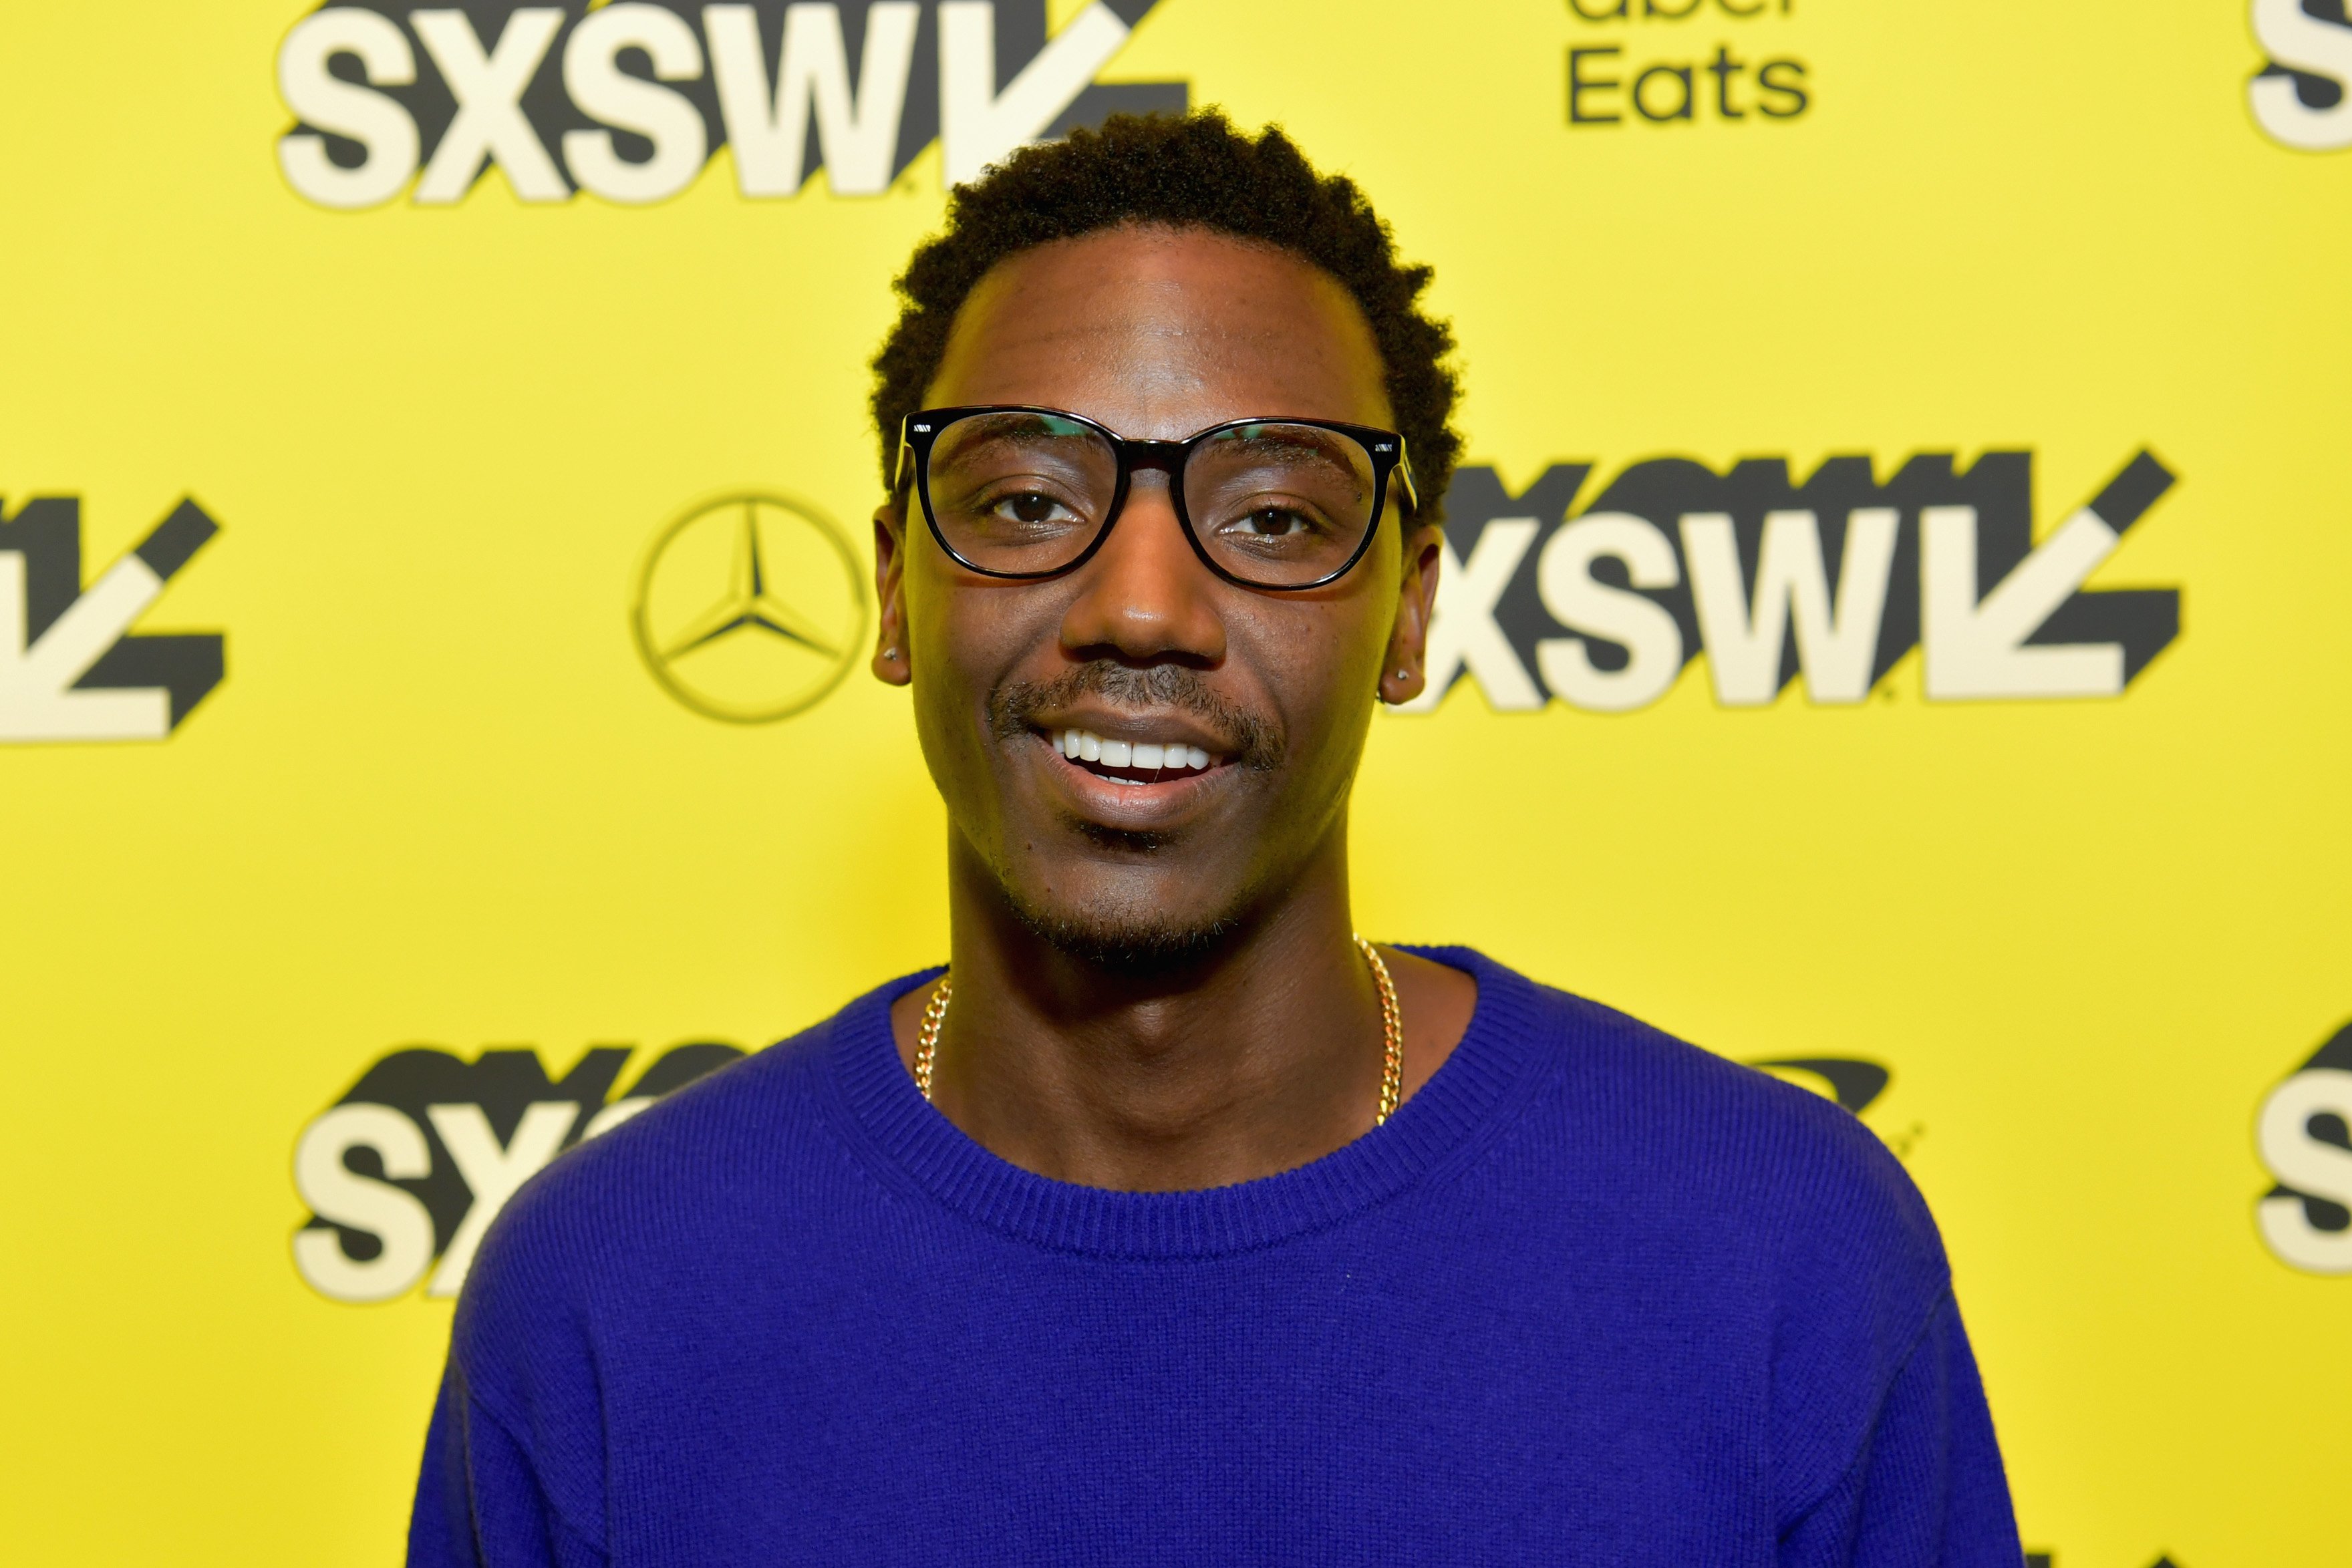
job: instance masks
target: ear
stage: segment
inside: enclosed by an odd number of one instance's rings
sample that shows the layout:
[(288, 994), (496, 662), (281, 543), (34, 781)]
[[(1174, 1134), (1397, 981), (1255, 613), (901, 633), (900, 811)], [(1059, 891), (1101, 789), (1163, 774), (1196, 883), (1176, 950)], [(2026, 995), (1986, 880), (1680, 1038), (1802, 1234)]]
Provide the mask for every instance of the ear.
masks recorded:
[(1426, 685), (1425, 659), (1428, 632), (1433, 612), (1443, 550), (1443, 530), (1439, 525), (1424, 524), (1412, 528), (1405, 541), (1405, 560), (1398, 607), (1379, 684), (1381, 700), (1393, 705), (1407, 703), (1423, 694)]
[(903, 574), (907, 544), (902, 514), (896, 500), (884, 503), (874, 514), (876, 574), (875, 582), (878, 609), (876, 649), (871, 666), (874, 676), (887, 684), (904, 686), (911, 681), (911, 665), (903, 601)]

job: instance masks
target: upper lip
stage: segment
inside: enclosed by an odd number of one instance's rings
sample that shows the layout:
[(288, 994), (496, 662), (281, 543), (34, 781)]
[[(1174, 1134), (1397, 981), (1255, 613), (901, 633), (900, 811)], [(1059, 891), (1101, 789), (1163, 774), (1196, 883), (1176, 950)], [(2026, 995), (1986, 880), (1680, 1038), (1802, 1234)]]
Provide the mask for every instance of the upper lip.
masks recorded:
[(1135, 744), (1182, 744), (1206, 751), (1217, 761), (1232, 757), (1238, 748), (1234, 742), (1206, 727), (1198, 716), (1176, 709), (1134, 711), (1079, 704), (1038, 711), (1028, 720), (1032, 729), (1047, 737), (1073, 728), (1086, 730), (1108, 740), (1121, 740)]

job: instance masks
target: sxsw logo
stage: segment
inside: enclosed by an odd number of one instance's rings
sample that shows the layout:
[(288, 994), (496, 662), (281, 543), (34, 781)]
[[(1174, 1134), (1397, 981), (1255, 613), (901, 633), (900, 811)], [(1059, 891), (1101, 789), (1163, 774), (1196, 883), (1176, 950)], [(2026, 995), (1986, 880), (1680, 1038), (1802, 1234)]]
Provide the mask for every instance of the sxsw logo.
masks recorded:
[(2258, 1228), (2268, 1248), (2287, 1267), (2313, 1274), (2352, 1275), (2352, 1023), (2347, 1023), (2294, 1073), (2268, 1094), (2258, 1113), (2256, 1134), (2259, 1156), (2276, 1183), (2257, 1204)]
[(161, 595), (166, 583), (219, 529), (194, 501), (185, 499), (87, 587), (83, 582), (80, 504), (73, 496), (26, 499), (12, 517), (0, 517), (0, 743), (163, 739), (224, 677), (224, 638), (216, 633), (131, 636), (129, 631)]
[(2268, 60), (2248, 85), (2249, 106), (2259, 127), (2274, 141), (2295, 150), (2321, 152), (2352, 148), (2352, 17), (2347, 17), (2346, 0), (2252, 0), (2251, 26)]
[(688, 0), (533, 6), (472, 0), (439, 8), (334, 4), (310, 14), (285, 36), (276, 62), (279, 95), (299, 123), (278, 140), (278, 165), (296, 193), (324, 207), (362, 209), (409, 193), (418, 205), (458, 203), (493, 164), (522, 202), (564, 202), (581, 188), (616, 204), (658, 203), (688, 188), (719, 148), (730, 148), (737, 187), (746, 198), (792, 197), (821, 168), (834, 195), (878, 195), (935, 140), (941, 144), (947, 183), (966, 182), (1023, 144), (1099, 123), (1112, 112), (1183, 109), (1189, 93), (1184, 82), (1096, 83), (1156, 0), (1094, 0), (1049, 38), (1045, 0), (773, 0), (696, 5)]
[(1428, 711), (1465, 674), (1497, 710), (1540, 710), (1552, 696), (1589, 712), (1630, 712), (1659, 700), (1701, 651), (1720, 706), (1769, 706), (1797, 679), (1814, 704), (1859, 704), (1913, 647), (1922, 650), (1925, 695), (1939, 701), (2116, 696), (2179, 632), (2179, 590), (2085, 590), (2084, 581), (2175, 482), (2161, 462), (2142, 451), (2037, 545), (2033, 527), (2032, 453), (1988, 452), (1962, 470), (1949, 455), (1916, 455), (1882, 484), (1868, 456), (1833, 456), (1798, 484), (1782, 458), (1746, 459), (1722, 475), (1688, 459), (1663, 458), (1632, 464), (1579, 507), (1591, 464), (1555, 465), (1517, 496), (1486, 466), (1459, 470), (1446, 499), (1448, 528), (1430, 639), (1428, 691), (1406, 711)]
[(609, 1130), (662, 1096), (744, 1054), (731, 1044), (693, 1041), (662, 1051), (620, 1095), (612, 1092), (635, 1048), (593, 1046), (560, 1079), (551, 1079), (536, 1051), (527, 1048), (487, 1049), (472, 1062), (442, 1050), (419, 1046), (394, 1051), (371, 1065), (340, 1101), (305, 1127), (296, 1145), (294, 1182), (311, 1216), (292, 1239), (299, 1273), (318, 1293), (342, 1302), (376, 1302), (400, 1297), (429, 1276), (428, 1296), (456, 1296), (485, 1231), (514, 1191), (564, 1149)]

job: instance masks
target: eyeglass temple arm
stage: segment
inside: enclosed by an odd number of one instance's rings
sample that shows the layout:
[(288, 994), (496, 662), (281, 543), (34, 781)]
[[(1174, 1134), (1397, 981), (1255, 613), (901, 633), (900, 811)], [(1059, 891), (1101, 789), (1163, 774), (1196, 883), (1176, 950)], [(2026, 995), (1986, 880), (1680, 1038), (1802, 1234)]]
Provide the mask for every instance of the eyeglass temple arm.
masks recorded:
[(1406, 439), (1401, 433), (1397, 438), (1398, 451), (1396, 469), (1403, 486), (1407, 505), (1417, 512), (1420, 507), (1417, 482), (1414, 477)]

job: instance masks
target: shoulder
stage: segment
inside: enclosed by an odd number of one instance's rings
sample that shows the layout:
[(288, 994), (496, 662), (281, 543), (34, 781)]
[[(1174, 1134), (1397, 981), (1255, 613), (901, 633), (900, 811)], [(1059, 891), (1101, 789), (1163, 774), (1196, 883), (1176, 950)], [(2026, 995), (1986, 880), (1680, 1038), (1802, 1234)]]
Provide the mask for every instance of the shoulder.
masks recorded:
[(1481, 984), (1480, 1012), (1525, 1033), (1534, 1056), (1530, 1097), (1517, 1132), (1582, 1172), (1603, 1166), (1617, 1177), (1616, 1191), (1646, 1194), (1646, 1205), (1685, 1207), (1738, 1228), (1748, 1245), (1762, 1245), (1791, 1266), (1807, 1253), (1874, 1254), (1880, 1265), (1916, 1272), (1931, 1291), (1943, 1289), (1943, 1253), (1933, 1219), (1904, 1167), (1858, 1118), (1833, 1102), (1676, 1037), (1608, 1006), (1538, 983), (1478, 956), (1466, 954)]
[(485, 1241), (484, 1264), (501, 1254), (562, 1244), (567, 1237), (614, 1239), (659, 1227), (677, 1214), (680, 1204), (779, 1156), (778, 1145), (802, 1136), (821, 1113), (824, 1064), (839, 1021), (836, 1018), (706, 1074), (610, 1130), (571, 1148), (530, 1180), (502, 1211)]
[(1838, 1476), (1866, 1437), (1875, 1409), (1952, 1293), (1948, 1265), (1934, 1218), (1904, 1166), (1860, 1120), (1833, 1102), (1680, 1040), (1614, 1009), (1488, 966), (1480, 985), (1518, 1008), (1538, 1057), (1528, 1100), (1510, 1134), (1519, 1180), (1550, 1184), (1557, 1201), (1601, 1215), (1600, 1228), (1663, 1263), (1659, 1287), (1698, 1300), (1767, 1358), (1779, 1487), (1786, 1497), (1811, 1497)]
[(518, 1345), (561, 1337), (559, 1319), (579, 1326), (631, 1315), (636, 1297), (657, 1290), (681, 1266), (698, 1267), (730, 1249), (730, 1239), (755, 1233), (771, 1245), (790, 1246), (794, 1228), (820, 1227), (825, 1215), (856, 1207), (851, 1195), (865, 1184), (840, 1134), (835, 1108), (837, 1057), (873, 1028), (903, 982), (893, 982), (802, 1033), (700, 1077), (615, 1127), (571, 1148), (524, 1184), (494, 1220), (467, 1274), (456, 1329), (456, 1349), (501, 1356)]

